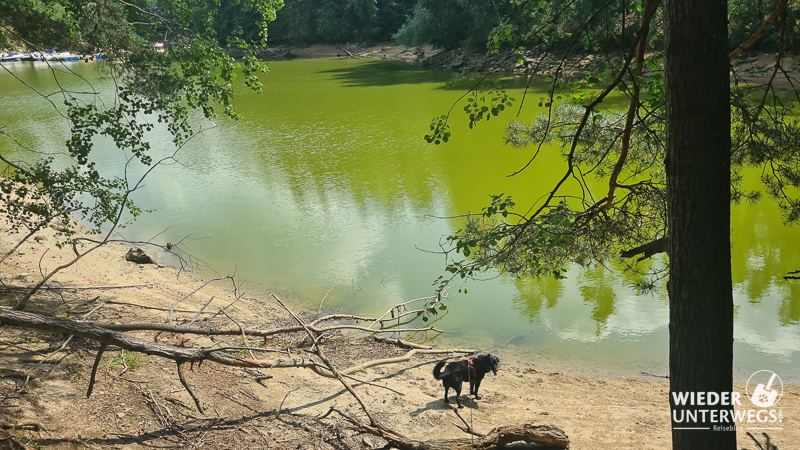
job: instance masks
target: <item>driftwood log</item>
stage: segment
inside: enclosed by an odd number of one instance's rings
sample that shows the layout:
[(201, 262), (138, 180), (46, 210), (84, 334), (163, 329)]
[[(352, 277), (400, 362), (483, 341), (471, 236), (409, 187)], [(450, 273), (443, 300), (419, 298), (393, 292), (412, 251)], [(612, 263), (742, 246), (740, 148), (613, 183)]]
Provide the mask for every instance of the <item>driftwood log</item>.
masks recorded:
[(520, 442), (539, 445), (548, 448), (569, 448), (569, 438), (562, 430), (555, 426), (526, 424), (518, 425), (508, 425), (495, 428), (485, 435), (469, 430), (478, 436), (452, 439), (438, 439), (423, 441), (411, 439), (379, 424), (370, 425), (349, 414), (332, 408), (331, 412), (339, 414), (354, 426), (358, 431), (380, 437), (388, 442), (384, 449), (396, 448), (400, 450), (449, 450), (500, 449), (511, 443)]
[(419, 441), (405, 440), (405, 442), (391, 441), (394, 446), (401, 450), (411, 449), (416, 450), (449, 450), (500, 449), (511, 443), (520, 442), (554, 448), (569, 448), (569, 440), (566, 434), (558, 428), (548, 425), (540, 425), (524, 424), (522, 425), (509, 425), (495, 428), (483, 437), (434, 440), (426, 441)]

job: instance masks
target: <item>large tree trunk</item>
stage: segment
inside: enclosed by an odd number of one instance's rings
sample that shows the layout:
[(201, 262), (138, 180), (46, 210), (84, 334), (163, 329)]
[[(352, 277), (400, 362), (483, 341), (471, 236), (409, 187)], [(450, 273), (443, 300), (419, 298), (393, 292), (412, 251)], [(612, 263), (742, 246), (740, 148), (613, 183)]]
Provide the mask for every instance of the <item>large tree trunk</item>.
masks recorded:
[[(723, 0), (666, 0), (664, 5), (666, 40), (666, 104), (667, 108), (666, 163), (669, 227), (670, 280), (668, 284), (670, 307), (670, 399), (673, 416), (673, 449), (735, 449), (735, 431), (714, 431), (714, 425), (728, 425), (728, 421), (711, 422), (713, 414), (707, 414), (705, 420), (697, 422), (680, 422), (682, 409), (731, 411), (731, 406), (678, 406), (672, 392), (732, 392), (733, 312), (730, 243), (730, 107), (729, 67), (727, 51), (727, 2)], [(700, 430), (679, 429), (685, 427), (705, 428)]]

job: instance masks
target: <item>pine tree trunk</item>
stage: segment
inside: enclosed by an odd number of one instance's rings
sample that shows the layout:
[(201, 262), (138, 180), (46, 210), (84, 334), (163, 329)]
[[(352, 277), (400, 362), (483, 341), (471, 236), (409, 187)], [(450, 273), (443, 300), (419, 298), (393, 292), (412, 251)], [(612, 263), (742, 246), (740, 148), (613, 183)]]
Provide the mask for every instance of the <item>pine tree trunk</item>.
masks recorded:
[[(731, 392), (733, 365), (733, 311), (730, 242), (730, 94), (727, 32), (727, 2), (723, 0), (665, 0), (667, 133), (666, 138), (666, 167), (670, 241), (669, 245), (670, 277), (668, 285), (670, 306), (670, 382), (674, 449), (736, 449), (736, 431), (714, 431), (714, 426), (731, 425), (727, 420), (713, 420), (713, 414), (708, 413), (705, 420), (694, 422), (680, 421), (682, 409), (730, 411), (731, 406), (680, 406), (675, 404), (672, 392)], [(679, 429), (684, 427), (706, 428), (702, 430)]]

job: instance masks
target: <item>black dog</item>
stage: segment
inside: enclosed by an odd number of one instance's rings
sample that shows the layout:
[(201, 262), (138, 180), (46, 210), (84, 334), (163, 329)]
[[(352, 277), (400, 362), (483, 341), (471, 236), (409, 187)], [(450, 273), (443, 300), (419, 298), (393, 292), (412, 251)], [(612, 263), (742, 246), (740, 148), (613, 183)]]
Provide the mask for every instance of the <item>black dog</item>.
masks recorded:
[(456, 401), (459, 408), (462, 408), (459, 398), (463, 381), (469, 381), (470, 385), (470, 394), (475, 396), (478, 401), (481, 397), (478, 394), (480, 384), (487, 372), (492, 371), (495, 376), (498, 370), (499, 360), (496, 356), (488, 354), (465, 360), (448, 363), (444, 371), (441, 370), (445, 365), (445, 361), (438, 362), (434, 368), (433, 372), (434, 378), (442, 380), (445, 390), (445, 403), (448, 403), (448, 393), (450, 388), (453, 388), (456, 393)]

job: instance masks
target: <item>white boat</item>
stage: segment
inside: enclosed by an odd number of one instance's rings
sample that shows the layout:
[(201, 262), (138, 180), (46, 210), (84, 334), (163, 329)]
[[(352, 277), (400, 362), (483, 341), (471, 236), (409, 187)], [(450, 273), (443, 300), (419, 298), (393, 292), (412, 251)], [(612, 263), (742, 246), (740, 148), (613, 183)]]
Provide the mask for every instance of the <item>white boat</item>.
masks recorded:
[(46, 52), (40, 52), (36, 51), (38, 52), (33, 52), (29, 54), (29, 60), (34, 61), (48, 61), (54, 59), (52, 54), (45, 51)]
[(27, 60), (30, 56), (25, 53), (13, 52), (0, 57), (0, 61), (4, 62), (17, 61)]
[(60, 52), (52, 54), (52, 59), (56, 60), (57, 61), (72, 61), (81, 59), (81, 55), (76, 54), (69, 52)]

